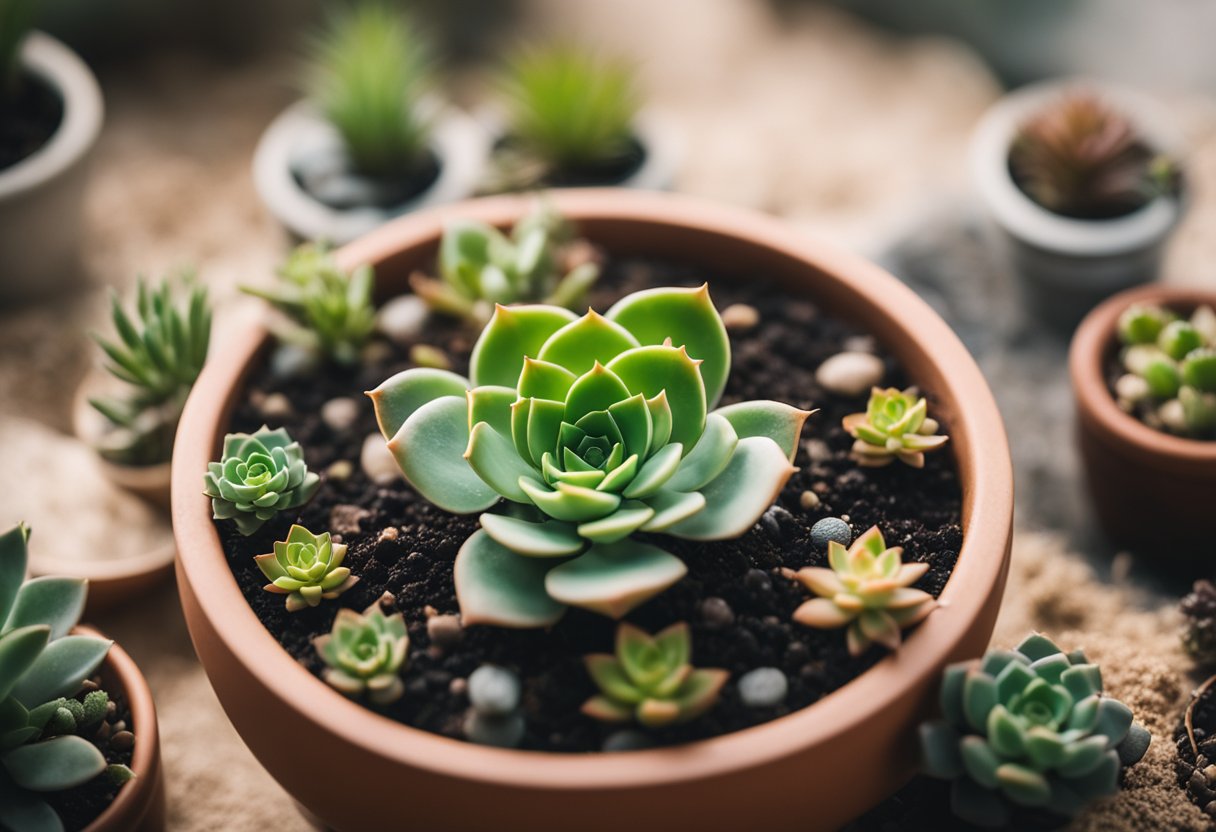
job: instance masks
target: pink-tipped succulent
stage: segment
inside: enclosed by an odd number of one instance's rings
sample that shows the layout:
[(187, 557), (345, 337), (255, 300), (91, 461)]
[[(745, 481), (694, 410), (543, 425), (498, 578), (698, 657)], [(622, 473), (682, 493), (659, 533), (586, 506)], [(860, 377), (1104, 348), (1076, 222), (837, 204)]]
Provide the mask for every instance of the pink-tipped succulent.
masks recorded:
[(901, 644), (901, 631), (923, 620), (936, 606), (936, 600), (926, 592), (910, 587), (928, 571), (927, 563), (902, 563), (902, 547), (888, 547), (876, 525), (864, 533), (847, 549), (835, 540), (828, 545), (829, 568), (806, 567), (790, 574), (819, 597), (806, 601), (793, 614), (794, 620), (806, 626), (824, 629), (847, 627), (847, 645), (851, 655), (860, 656), (875, 642), (893, 650)]
[(582, 712), (595, 719), (607, 722), (627, 722), (635, 720), (648, 727), (657, 727), (693, 719), (712, 708), (730, 673), (720, 669), (694, 669), (690, 663), (691, 641), (688, 625), (680, 621), (653, 636), (624, 622), (618, 628), (614, 655), (596, 653), (585, 658), (586, 668), (601, 692), (583, 704)]
[(844, 429), (855, 439), (851, 455), (858, 464), (869, 467), (886, 466), (897, 459), (915, 468), (924, 467), (924, 454), (940, 448), (949, 440), (946, 435), (937, 435), (938, 421), (927, 417), (927, 401), (919, 396), (915, 388), (900, 391), (894, 388), (881, 389), (875, 386), (868, 401), (866, 412), (847, 415), (842, 422)]

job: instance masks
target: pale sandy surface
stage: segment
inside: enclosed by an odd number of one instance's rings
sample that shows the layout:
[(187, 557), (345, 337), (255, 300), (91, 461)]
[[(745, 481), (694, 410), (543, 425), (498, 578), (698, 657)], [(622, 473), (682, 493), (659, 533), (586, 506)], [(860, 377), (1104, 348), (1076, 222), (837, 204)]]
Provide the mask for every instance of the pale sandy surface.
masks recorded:
[[(534, 0), (554, 29), (565, 33), (592, 32), (608, 46), (632, 49), (643, 65), (656, 105), (683, 133), (687, 157), (681, 189), (783, 214), (805, 230), (873, 251), (925, 216), (928, 204), (959, 202), (967, 185), (961, 162), (970, 125), (999, 91), (974, 57), (953, 44), (931, 41), (900, 42), (881, 37), (835, 13), (819, 11), (779, 23), (762, 4), (743, 0), (626, 0), (604, 3)], [(90, 271), (97, 283), (128, 284), (135, 274), (194, 263), (226, 309), (239, 281), (264, 279), (286, 244), (255, 198), (248, 172), (253, 143), (272, 115), (289, 100), (282, 60), (237, 68), (188, 60), (162, 63), (107, 79), (108, 120), (87, 202)], [(303, 830), (286, 796), (248, 754), (222, 714), (190, 647), (172, 586), (97, 623), (126, 646), (145, 670), (158, 698), (169, 783), (171, 830)], [(1048, 630), (1068, 645), (1082, 644), (1104, 663), (1107, 680), (1153, 731), (1167, 734), (1191, 684), (1177, 648), (1173, 613), (1147, 611), (1153, 604), (1094, 578), (1080, 561), (1043, 536), (1022, 534), (1015, 543), (1014, 571), (997, 638), (1012, 643), (1032, 625)], [(24, 458), (54, 455), (42, 471), (33, 464), (24, 487), (63, 492), (67, 475), (42, 476), (76, 460), (78, 449), (9, 426), (17, 414), (66, 431), (72, 390), (90, 362), (84, 332), (101, 321), (101, 295), (92, 292), (62, 305), (0, 316), (0, 459), (21, 442)], [(1200, 819), (1172, 792), (1169, 737), (1157, 741), (1121, 798), (1077, 824), (1087, 830), (1200, 828)], [(1177, 240), (1168, 268), (1172, 279), (1198, 279), (1216, 244), (1198, 230), (1216, 209), (1201, 189), (1191, 218)], [(1211, 112), (1185, 97), (1176, 103), (1196, 147), (1191, 171), (1202, 181), (1216, 183), (1216, 143)], [(136, 547), (138, 536), (126, 526), (99, 528), (106, 516), (96, 511), (82, 527), (91, 539)], [(16, 503), (0, 496), (0, 522), (9, 523)]]

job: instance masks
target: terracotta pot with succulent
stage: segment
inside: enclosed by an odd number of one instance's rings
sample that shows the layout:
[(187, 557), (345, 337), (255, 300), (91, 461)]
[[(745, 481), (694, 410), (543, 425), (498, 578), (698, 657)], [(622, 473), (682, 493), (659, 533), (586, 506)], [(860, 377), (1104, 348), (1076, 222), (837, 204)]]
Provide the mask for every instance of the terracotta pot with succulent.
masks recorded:
[(679, 161), (674, 133), (664, 121), (642, 107), (642, 97), (634, 67), (622, 59), (600, 55), (565, 43), (523, 48), (510, 58), (498, 82), (499, 100), (484, 116), (496, 138), (490, 157), (490, 168), (479, 189), (484, 193), (524, 190), (538, 187), (615, 186), (660, 190), (672, 187)]
[(147, 684), (128, 655), (90, 629), (75, 626), (86, 600), (87, 582), (79, 578), (47, 577), (25, 581), (28, 530), (20, 525), (0, 535), (0, 826), (12, 832), (54, 832), (63, 830), (156, 832), (164, 827), (164, 801), (155, 710)]
[(434, 60), (426, 38), (397, 7), (382, 0), (362, 0), (356, 4), (332, 10), (324, 26), (311, 40), (304, 84), (306, 99), (293, 105), (273, 121), (260, 140), (253, 162), (254, 183), (266, 207), (294, 238), (343, 244), (400, 214), (472, 195), (487, 146), (484, 131), (470, 118), (431, 92)]
[[(525, 198), (490, 199), (405, 219), (337, 253), (324, 267), (350, 276), (345, 315), (359, 348), (319, 347), (317, 362), (286, 374), (265, 329), (253, 326), (205, 371), (183, 417), (175, 457), (175, 518), (182, 599), (197, 651), (235, 726), (268, 769), (320, 821), (336, 829), (369, 828), (395, 819), (408, 793), (416, 823), (453, 828), (560, 829), (615, 829), (640, 815), (715, 828), (748, 822), (779, 829), (834, 829), (897, 787), (913, 768), (915, 727), (943, 665), (982, 652), (996, 616), (1008, 558), (1012, 503), (1010, 464), (999, 415), (976, 367), (949, 329), (912, 294), (871, 265), (793, 235), (773, 220), (664, 195), (595, 190), (558, 193), (540, 212)], [(313, 788), (318, 765), (359, 773), (340, 793)], [(391, 341), (367, 331), (372, 273)], [(543, 212), (556, 210), (572, 228), (558, 247)], [(429, 299), (390, 313), (411, 281)], [(587, 294), (580, 314), (552, 301)], [(563, 251), (598, 252), (572, 269)], [(373, 407), (359, 411), (352, 397), (367, 388)], [(272, 428), (264, 402), (280, 397)], [(475, 307), (497, 300), (487, 322)]]
[[(1154, 557), (1192, 570), (1207, 565), (1200, 554), (1216, 532), (1216, 518), (1209, 509), (1216, 497), (1216, 292), (1178, 287), (1147, 287), (1134, 289), (1111, 298), (1088, 315), (1072, 340), (1070, 370), (1078, 414), (1078, 436), (1089, 487), (1100, 521), (1111, 540), (1119, 545), (1152, 553)], [(1144, 516), (1155, 518), (1149, 529), (1143, 521)]]
[(77, 56), (57, 40), (31, 30), (40, 3), (36, 0), (11, 0), (0, 6), (0, 276), (0, 300), (20, 301), (62, 290), (82, 279), (79, 240), (87, 158), (99, 134), (104, 110), (100, 90), (91, 72)]
[(1069, 332), (1091, 307), (1113, 293), (1156, 278), (1165, 244), (1183, 212), (1181, 173), (1176, 160), (1177, 144), (1165, 120), (1148, 103), (1125, 91), (1102, 88), (1086, 82), (1054, 82), (1022, 88), (1004, 97), (981, 121), (972, 138), (971, 165), (977, 189), (1035, 318)]

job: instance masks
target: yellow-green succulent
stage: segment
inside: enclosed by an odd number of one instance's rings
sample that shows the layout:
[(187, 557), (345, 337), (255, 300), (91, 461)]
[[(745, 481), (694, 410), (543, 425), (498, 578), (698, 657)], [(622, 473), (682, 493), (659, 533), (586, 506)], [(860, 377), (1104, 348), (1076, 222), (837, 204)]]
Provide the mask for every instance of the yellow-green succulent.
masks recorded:
[(937, 435), (938, 423), (927, 416), (927, 402), (912, 388), (902, 391), (895, 388), (884, 389), (876, 387), (872, 389), (865, 413), (850, 414), (843, 419), (843, 427), (855, 440), (852, 450), (852, 458), (862, 466), (881, 467), (898, 460), (915, 468), (924, 467), (924, 454), (940, 448), (949, 440), (946, 435)]
[(285, 595), (286, 609), (291, 612), (318, 605), (322, 599), (333, 599), (355, 585), (359, 579), (351, 574), (351, 570), (343, 564), (347, 549), (346, 544), (333, 542), (329, 532), (315, 535), (303, 526), (293, 524), (285, 541), (275, 541), (273, 552), (253, 558), (270, 583), (264, 587), (266, 591)]

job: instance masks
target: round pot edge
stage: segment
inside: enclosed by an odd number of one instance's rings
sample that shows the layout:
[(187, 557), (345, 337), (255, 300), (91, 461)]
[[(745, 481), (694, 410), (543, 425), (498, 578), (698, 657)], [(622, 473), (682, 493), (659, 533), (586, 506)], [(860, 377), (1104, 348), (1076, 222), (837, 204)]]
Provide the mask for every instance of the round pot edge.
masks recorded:
[(488, 150), (488, 140), (479, 124), (468, 114), (452, 105), (434, 106), (438, 114), (432, 132), (432, 148), (440, 160), (440, 172), (431, 186), (388, 215), (379, 209), (338, 210), (322, 204), (299, 186), (290, 170), (289, 159), (297, 131), (303, 126), (332, 128), (308, 100), (300, 100), (290, 105), (273, 119), (259, 139), (252, 161), (253, 180), (257, 193), (269, 213), (292, 234), (304, 240), (323, 239), (338, 245), (345, 244), (399, 216), (472, 196)]
[(64, 111), (62, 121), (48, 142), (32, 154), (9, 168), (0, 171), (0, 201), (13, 200), (60, 176), (87, 155), (97, 141), (104, 117), (104, 102), (99, 84), (90, 69), (78, 55), (63, 43), (46, 33), (35, 31), (29, 35), (22, 47), (20, 60), (25, 67), (52, 85), (64, 100)]
[[(326, 697), (328, 712), (342, 716), (325, 721), (333, 734), (384, 758), (456, 778), (524, 788), (599, 790), (706, 778), (788, 757), (860, 723), (913, 687), (926, 685), (947, 661), (957, 659), (971, 627), (989, 604), (998, 603), (1008, 565), (1012, 528), (1012, 468), (1000, 413), (978, 367), (949, 327), (908, 288), (876, 266), (825, 243), (801, 238), (779, 221), (746, 211), (668, 194), (612, 189), (571, 190), (552, 194), (559, 209), (577, 221), (591, 217), (658, 223), (738, 238), (779, 251), (848, 284), (849, 291), (887, 310), (898, 333), (909, 338), (910, 350), (924, 350), (916, 340), (938, 343), (934, 360), (959, 409), (952, 426), (957, 440), (974, 448), (965, 496), (965, 535), (960, 559), (943, 593), (943, 608), (925, 621), (900, 650), (816, 704), (762, 725), (683, 746), (617, 755), (572, 755), (490, 749), (446, 738), (390, 721), (328, 689), (283, 651), (249, 608), (227, 569), (205, 502), (197, 496), (198, 477), (217, 445), (222, 418), (251, 359), (266, 341), (266, 332), (250, 328), (205, 370), (185, 411), (175, 453), (174, 524), (180, 547), (179, 573), (201, 609), (222, 603), (224, 615), (202, 613), (248, 671), (292, 708), (285, 688), (312, 683), (315, 697)], [(446, 218), (457, 213), (491, 222), (506, 222), (527, 208), (526, 198), (514, 196), (480, 200), (399, 219), (342, 250), (344, 263), (376, 262), (409, 239), (415, 244), (438, 235)]]
[(1158, 303), (1165, 306), (1208, 303), (1216, 307), (1216, 291), (1184, 286), (1150, 285), (1128, 290), (1112, 296), (1088, 314), (1076, 331), (1069, 349), (1069, 368), (1079, 421), (1098, 441), (1124, 449), (1142, 459), (1151, 460), (1162, 467), (1183, 471), (1199, 472), (1216, 466), (1216, 442), (1179, 437), (1154, 429), (1119, 408), (1107, 385), (1104, 366), (1106, 357), (1115, 344), (1117, 322), (1124, 309), (1135, 303)]
[(1087, 78), (1045, 81), (1021, 87), (1004, 95), (982, 116), (973, 131), (969, 151), (969, 162), (973, 181), (989, 215), (1013, 237), (1030, 246), (1074, 257), (1098, 257), (1115, 256), (1151, 247), (1169, 235), (1181, 218), (1184, 206), (1180, 198), (1159, 196), (1129, 215), (1103, 220), (1085, 220), (1058, 215), (1038, 205), (1017, 186), (1008, 171), (1008, 151), (1016, 131), (1026, 118), (1050, 100), (1071, 89), (1092, 89), (1126, 113), (1156, 148), (1176, 155), (1182, 142), (1164, 118), (1156, 118), (1160, 108), (1136, 92)]
[[(158, 720), (151, 689), (135, 661), (117, 642), (113, 642), (102, 667), (109, 665), (122, 686), (130, 707), (136, 735), (131, 767), (137, 776), (122, 787), (113, 802), (85, 828), (84, 832), (128, 832), (132, 830), (157, 829), (163, 827), (163, 819), (150, 816), (156, 812), (163, 812), (163, 778)], [(104, 634), (87, 625), (77, 625), (73, 633), (105, 638)]]

